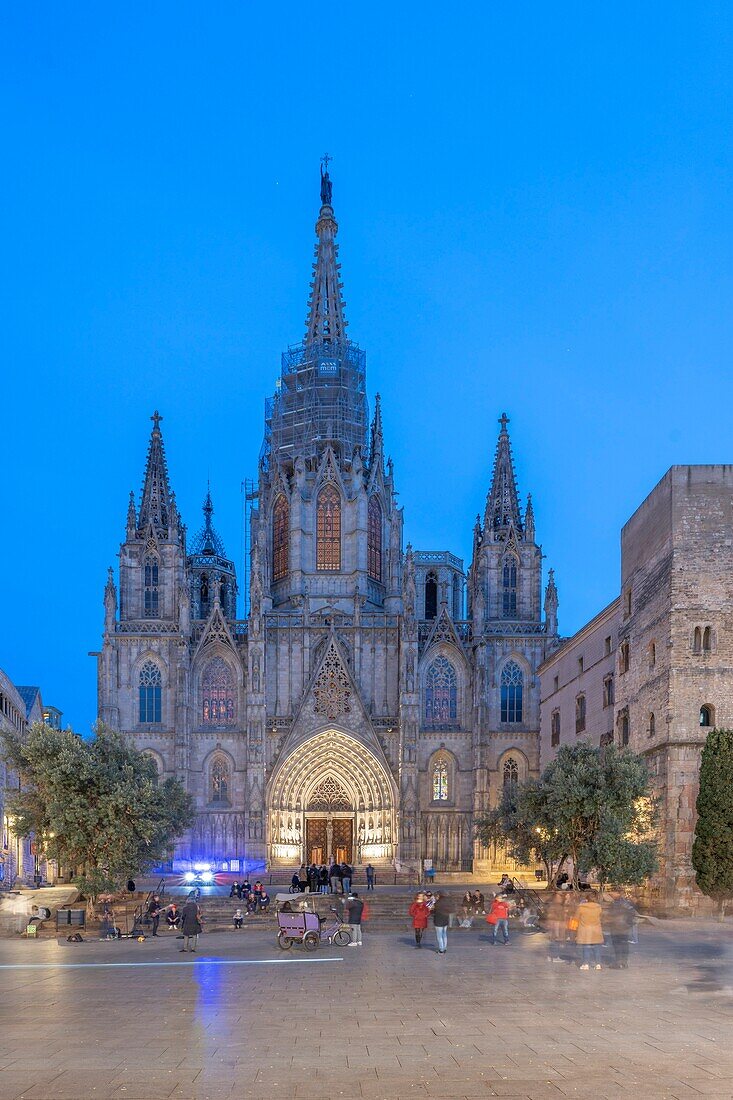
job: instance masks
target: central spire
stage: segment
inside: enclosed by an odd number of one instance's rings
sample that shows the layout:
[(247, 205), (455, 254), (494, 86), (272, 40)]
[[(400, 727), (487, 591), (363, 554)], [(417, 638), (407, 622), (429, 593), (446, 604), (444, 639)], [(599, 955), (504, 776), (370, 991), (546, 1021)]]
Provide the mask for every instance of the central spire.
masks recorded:
[(311, 345), (317, 342), (338, 342), (345, 340), (346, 323), (338, 258), (338, 246), (335, 240), (338, 230), (332, 205), (332, 184), (328, 171), (328, 163), (331, 158), (327, 154), (322, 159), (320, 193), (322, 203), (315, 228), (318, 239), (316, 246), (306, 324), (305, 344)]
[(138, 529), (143, 530), (150, 524), (158, 536), (167, 539), (172, 502), (172, 495), (170, 491), (160, 423), (162, 419), (157, 409), (151, 417), (154, 426), (151, 434), (144, 482), (138, 519)]
[(521, 515), (512, 458), (509, 434), (507, 428), (509, 419), (504, 412), (499, 419), (500, 429), (496, 450), (492, 482), (487, 499), (484, 520), (484, 532), (494, 540), (503, 540), (511, 527), (519, 537), (523, 532)]

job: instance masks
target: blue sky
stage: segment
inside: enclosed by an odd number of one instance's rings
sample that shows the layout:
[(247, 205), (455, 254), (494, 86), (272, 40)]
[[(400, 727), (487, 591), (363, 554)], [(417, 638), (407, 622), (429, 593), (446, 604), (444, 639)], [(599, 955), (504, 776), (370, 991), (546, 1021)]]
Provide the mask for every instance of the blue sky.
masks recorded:
[(77, 729), (87, 730), (95, 714), (95, 670), (87, 651), (100, 647), (105, 569), (116, 562), (130, 488), (139, 491), (153, 408), (160, 408), (172, 482), (190, 532), (198, 529), (207, 477), (211, 478), (218, 527), (231, 556), (242, 555), (241, 480), (256, 475), (265, 397), (273, 390), (282, 348), (302, 337), (318, 200), (318, 157), (330, 152), (350, 335), (366, 348), (370, 397), (379, 389), (409, 539), (419, 548), (447, 548), (468, 557), (474, 515), (484, 507), (500, 413), (507, 410), (521, 494), (534, 493), (539, 538), (558, 579), (561, 629), (570, 634), (618, 592), (620, 527), (672, 463), (733, 462), (731, 348), (733, 283), (731, 171), (733, 10), (729, 4), (341, 4), (99, 4), (5, 6), (0, 35), (1, 200), (0, 335), (3, 422), (0, 664), (17, 683), (36, 683)]

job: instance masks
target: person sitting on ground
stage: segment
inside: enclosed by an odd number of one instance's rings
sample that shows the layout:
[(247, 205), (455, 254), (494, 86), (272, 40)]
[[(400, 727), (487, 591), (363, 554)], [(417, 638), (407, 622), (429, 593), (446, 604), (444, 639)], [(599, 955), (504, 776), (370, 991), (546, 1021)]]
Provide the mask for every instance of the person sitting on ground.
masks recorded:
[(515, 889), (514, 884), (510, 877), (505, 872), (501, 878), (500, 882), (498, 884), (500, 891), (507, 894), (514, 893)]
[(239, 897), (241, 896), (241, 889), (240, 885), (238, 881), (234, 881), (232, 884), (229, 897), (232, 898), (236, 896)]
[(473, 910), (476, 915), (482, 915), (485, 911), (485, 899), (483, 893), (479, 890), (475, 890), (472, 896)]
[(262, 891), (258, 897), (258, 902), (259, 910), (265, 912), (268, 910), (270, 902), (270, 897), (265, 888), (263, 887)]
[(240, 890), (239, 895), (240, 899), (246, 899), (249, 895), (251, 891), (251, 886), (248, 877), (245, 877), (244, 881), (240, 885)]
[(563, 872), (558, 875), (556, 881), (556, 885), (557, 889), (565, 889), (569, 881), (569, 876), (567, 872)]
[(176, 903), (172, 903), (167, 907), (166, 914), (166, 923), (169, 929), (178, 929), (180, 922), (180, 914)]
[(234, 913), (233, 918), (234, 929), (242, 929), (243, 925), (244, 917), (241, 908), (237, 908)]
[(459, 910), (459, 927), (464, 928), (471, 928), (474, 911), (474, 907), (473, 896), (469, 890), (464, 895)]

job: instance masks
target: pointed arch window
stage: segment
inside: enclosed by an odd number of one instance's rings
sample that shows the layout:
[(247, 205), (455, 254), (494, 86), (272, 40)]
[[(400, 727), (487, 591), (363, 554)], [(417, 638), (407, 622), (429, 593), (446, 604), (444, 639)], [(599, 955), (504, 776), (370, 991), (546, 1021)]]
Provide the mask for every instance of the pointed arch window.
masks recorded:
[(287, 575), (289, 568), (289, 505), (284, 495), (280, 494), (277, 499), (273, 508), (272, 527), (273, 561), (273, 581), (279, 581)]
[(203, 619), (208, 617), (210, 609), (210, 592), (208, 575), (204, 573), (200, 578), (200, 596), (199, 603), (200, 613), (199, 617)]
[(504, 557), (502, 565), (502, 617), (507, 618), (515, 618), (517, 614), (517, 579), (518, 565), (516, 557), (511, 553)]
[(144, 663), (140, 670), (139, 677), (139, 723), (160, 723), (162, 711), (162, 678), (159, 666), (154, 662), (150, 660)]
[(207, 665), (202, 676), (201, 689), (202, 707), (201, 716), (202, 724), (209, 726), (230, 726), (236, 722), (236, 687), (233, 674), (227, 662), (222, 657), (215, 657)]
[(369, 501), (368, 510), (368, 576), (377, 581), (381, 582), (382, 578), (382, 508), (376, 495), (372, 495)]
[(425, 620), (431, 620), (435, 619), (437, 615), (438, 595), (438, 583), (436, 574), (431, 570), (426, 576), (425, 583)]
[(229, 793), (230, 789), (230, 769), (227, 761), (220, 757), (216, 757), (212, 763), (210, 773), (210, 803), (229, 805), (230, 803)]
[(332, 485), (327, 485), (319, 495), (317, 505), (317, 571), (341, 571), (341, 498), (336, 488)]
[(518, 763), (515, 757), (511, 756), (504, 761), (502, 782), (504, 791), (511, 797), (515, 796), (517, 791), (519, 780), (519, 768)]
[(448, 759), (444, 753), (441, 753), (436, 756), (433, 763), (431, 779), (432, 783), (432, 797), (434, 802), (445, 802), (449, 801), (451, 796), (450, 783), (450, 771)]
[(501, 687), (500, 691), (501, 709), (501, 722), (506, 723), (521, 723), (523, 719), (523, 674), (521, 669), (515, 661), (509, 661), (505, 666), (501, 675)]
[(457, 677), (454, 667), (445, 656), (437, 656), (428, 669), (425, 680), (425, 697), (424, 712), (425, 726), (431, 728), (454, 728), (457, 723)]
[(157, 556), (153, 554), (146, 554), (144, 561), (144, 617), (157, 618), (159, 611), (159, 562)]

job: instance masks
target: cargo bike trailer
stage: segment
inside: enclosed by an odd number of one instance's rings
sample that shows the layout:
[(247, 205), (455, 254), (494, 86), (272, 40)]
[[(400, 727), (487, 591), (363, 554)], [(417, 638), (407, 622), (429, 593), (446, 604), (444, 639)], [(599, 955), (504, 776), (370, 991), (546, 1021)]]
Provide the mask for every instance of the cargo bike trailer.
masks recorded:
[(278, 946), (283, 950), (289, 950), (295, 944), (302, 944), (307, 951), (315, 951), (323, 940), (341, 946), (347, 946), (351, 941), (351, 935), (335, 907), (329, 906), (329, 916), (321, 917), (316, 908), (315, 899), (324, 895), (300, 895), (300, 899), (296, 902), (291, 895), (277, 894), (276, 899), (276, 913), (278, 924)]

